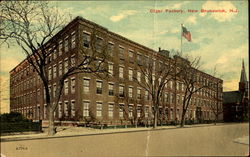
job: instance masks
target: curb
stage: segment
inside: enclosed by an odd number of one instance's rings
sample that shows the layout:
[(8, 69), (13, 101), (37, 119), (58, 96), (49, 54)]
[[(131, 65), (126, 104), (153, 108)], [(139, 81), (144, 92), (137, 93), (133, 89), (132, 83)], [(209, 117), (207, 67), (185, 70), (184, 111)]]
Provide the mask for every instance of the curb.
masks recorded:
[[(178, 126), (165, 128), (157, 128), (155, 129), (151, 128), (147, 128), (135, 130), (131, 130), (121, 131), (123, 130), (118, 131), (98, 133), (86, 133), (82, 134), (68, 135), (58, 135), (52, 136), (42, 135), (38, 137), (31, 136), (29, 137), (16, 137), (2, 138), (1, 136), (1, 142), (21, 141), (28, 140), (37, 140), (46, 139), (63, 138), (77, 137), (82, 136), (91, 136), (102, 135), (106, 135), (122, 133), (133, 133), (138, 132), (155, 131), (171, 130), (174, 129), (187, 129), (200, 127), (217, 126), (228, 125), (232, 125), (236, 123), (231, 124), (227, 124), (222, 123), (215, 125), (213, 124), (209, 125), (205, 125), (189, 126), (185, 126), (182, 128)], [(242, 124), (244, 123), (239, 123)]]

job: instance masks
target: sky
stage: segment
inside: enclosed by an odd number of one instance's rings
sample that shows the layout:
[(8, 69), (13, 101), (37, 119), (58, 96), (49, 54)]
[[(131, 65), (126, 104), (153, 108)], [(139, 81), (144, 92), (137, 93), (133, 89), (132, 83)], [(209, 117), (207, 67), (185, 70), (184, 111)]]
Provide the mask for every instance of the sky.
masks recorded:
[[(159, 47), (168, 50), (180, 50), (181, 36), (181, 24), (183, 23), (187, 30), (191, 32), (193, 42), (189, 42), (183, 38), (182, 47), (182, 51), (183, 55), (189, 55), (195, 57), (201, 56), (202, 64), (201, 70), (208, 73), (212, 74), (215, 66), (217, 70), (217, 76), (223, 80), (223, 90), (226, 91), (238, 90), (242, 60), (244, 60), (246, 69), (247, 77), (249, 80), (248, 69), (249, 66), (248, 55), (249, 48), (248, 43), (248, 2), (246, 0), (242, 1), (118, 1), (55, 1), (50, 3), (58, 8), (61, 14), (70, 13), (72, 17), (81, 16), (86, 19), (105, 27), (111, 31), (121, 35), (131, 40), (153, 49), (157, 51)], [(23, 51), (16, 46), (9, 46), (2, 45), (0, 51), (0, 72), (1, 92), (0, 96), (1, 113), (9, 111), (9, 71), (12, 69), (25, 58)], [(217, 12), (209, 13), (201, 12), (201, 9), (210, 10), (224, 10), (227, 12)], [(190, 12), (187, 10), (197, 10), (197, 12)], [(234, 12), (230, 12), (231, 8)]]

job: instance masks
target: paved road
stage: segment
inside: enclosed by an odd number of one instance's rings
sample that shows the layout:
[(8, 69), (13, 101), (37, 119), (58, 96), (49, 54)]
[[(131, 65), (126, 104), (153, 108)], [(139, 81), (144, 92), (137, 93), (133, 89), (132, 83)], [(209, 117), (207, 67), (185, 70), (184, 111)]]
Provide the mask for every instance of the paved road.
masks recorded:
[(241, 144), (234, 142), (235, 139), (248, 135), (249, 129), (248, 124), (243, 124), (224, 125), (216, 126), (210, 126), (190, 128), (183, 128), (164, 130), (123, 133), (108, 134), (102, 135), (82, 136), (63, 138), (57, 138), (32, 140), (5, 142), (1, 143), (1, 153), (8, 157), (78, 157), (83, 156), (92, 157), (115, 156), (115, 157), (126, 156), (194, 156), (217, 156), (221, 155), (226, 156), (244, 156), (248, 155), (249, 149), (249, 145)]

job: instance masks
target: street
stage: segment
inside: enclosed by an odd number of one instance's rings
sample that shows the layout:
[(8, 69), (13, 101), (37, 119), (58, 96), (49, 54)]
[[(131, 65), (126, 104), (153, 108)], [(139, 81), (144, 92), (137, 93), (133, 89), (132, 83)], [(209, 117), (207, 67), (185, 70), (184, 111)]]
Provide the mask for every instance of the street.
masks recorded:
[(1, 142), (1, 153), (7, 157), (68, 157), (89, 156), (87, 157), (112, 156), (118, 157), (123, 156), (247, 156), (249, 151), (249, 145), (234, 142), (235, 139), (240, 138), (244, 136), (248, 136), (249, 130), (249, 123), (243, 123), (239, 124), (230, 124), (214, 126), (208, 126), (184, 128), (177, 128), (173, 129), (149, 131), (119, 133), (92, 135), (58, 138), (39, 139), (19, 141)]

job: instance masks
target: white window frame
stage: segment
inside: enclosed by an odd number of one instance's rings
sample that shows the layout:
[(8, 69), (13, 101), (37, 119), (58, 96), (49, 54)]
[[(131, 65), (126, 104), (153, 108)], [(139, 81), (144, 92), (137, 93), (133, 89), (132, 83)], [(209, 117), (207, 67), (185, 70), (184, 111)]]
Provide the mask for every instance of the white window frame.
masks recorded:
[(89, 100), (83, 100), (83, 117), (89, 117), (89, 114), (90, 102)]
[(96, 103), (96, 116), (98, 117), (102, 117), (103, 103), (98, 101)]

